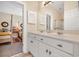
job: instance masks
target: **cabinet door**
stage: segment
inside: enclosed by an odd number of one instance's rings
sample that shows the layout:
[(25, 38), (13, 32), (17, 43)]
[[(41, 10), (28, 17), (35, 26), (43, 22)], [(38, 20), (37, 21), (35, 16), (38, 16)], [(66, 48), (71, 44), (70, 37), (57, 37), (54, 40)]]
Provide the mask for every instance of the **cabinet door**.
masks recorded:
[(27, 50), (31, 52), (32, 48), (32, 38), (30, 37), (28, 37), (27, 42)]
[(54, 47), (49, 46), (48, 56), (50, 57), (54, 57)]
[(38, 51), (39, 47), (39, 41), (35, 40), (33, 40), (32, 48), (32, 52), (30, 52), (34, 55), (32, 56), (38, 57), (39, 55), (39, 51), (38, 53), (39, 49)]
[(49, 48), (46, 44), (42, 43), (39, 43), (39, 57), (48, 57), (48, 52)]
[(33, 56), (38, 56), (38, 50), (39, 42), (33, 38), (32, 37), (28, 37), (28, 43), (27, 41), (28, 51), (30, 51), (31, 52)]
[(53, 47), (51, 47), (49, 46), (48, 56), (51, 57), (72, 57), (72, 55), (66, 53), (57, 49)]

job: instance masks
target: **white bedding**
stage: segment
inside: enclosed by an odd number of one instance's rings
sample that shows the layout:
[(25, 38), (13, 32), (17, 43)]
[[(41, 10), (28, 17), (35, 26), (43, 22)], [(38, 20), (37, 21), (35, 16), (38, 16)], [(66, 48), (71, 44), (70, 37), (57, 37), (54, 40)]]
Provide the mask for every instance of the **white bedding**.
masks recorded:
[(11, 42), (11, 36), (9, 35), (7, 36), (0, 36), (0, 43)]
[(7, 36), (0, 36), (0, 39), (4, 39), (11, 38), (11, 36), (9, 35)]

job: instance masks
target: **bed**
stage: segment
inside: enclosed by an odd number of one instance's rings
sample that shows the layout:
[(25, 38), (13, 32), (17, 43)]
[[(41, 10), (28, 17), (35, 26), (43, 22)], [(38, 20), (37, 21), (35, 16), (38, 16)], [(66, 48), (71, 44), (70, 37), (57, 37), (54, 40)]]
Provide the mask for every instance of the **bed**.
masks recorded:
[(12, 42), (11, 41), (11, 32), (0, 32), (0, 43)]

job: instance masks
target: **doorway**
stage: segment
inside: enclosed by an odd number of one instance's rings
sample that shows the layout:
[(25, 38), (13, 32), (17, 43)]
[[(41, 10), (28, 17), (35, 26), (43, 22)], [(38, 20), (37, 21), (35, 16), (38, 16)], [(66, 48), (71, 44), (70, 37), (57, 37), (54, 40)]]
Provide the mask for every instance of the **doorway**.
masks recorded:
[(21, 5), (18, 3), (14, 1), (0, 1), (0, 57), (7, 57), (12, 56), (23, 51), (23, 42), (22, 44), (23, 40), (22, 38), (23, 36), (23, 18), (22, 20), (23, 16), (23, 13), (22, 15), (23, 11), (23, 5)]

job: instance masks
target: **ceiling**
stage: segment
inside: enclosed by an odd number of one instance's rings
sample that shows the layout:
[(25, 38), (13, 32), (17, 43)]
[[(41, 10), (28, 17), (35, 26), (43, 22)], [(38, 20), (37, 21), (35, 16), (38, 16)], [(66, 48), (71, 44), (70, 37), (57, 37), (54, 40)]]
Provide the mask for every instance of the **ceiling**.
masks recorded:
[(53, 6), (61, 13), (64, 14), (64, 2), (62, 1), (52, 1), (51, 4)]

